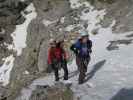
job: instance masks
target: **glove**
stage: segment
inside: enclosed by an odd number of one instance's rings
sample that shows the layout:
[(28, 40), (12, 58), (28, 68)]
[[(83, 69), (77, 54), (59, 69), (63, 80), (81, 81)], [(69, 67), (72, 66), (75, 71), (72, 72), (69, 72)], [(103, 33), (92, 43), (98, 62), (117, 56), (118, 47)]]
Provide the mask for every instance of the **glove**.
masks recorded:
[(76, 49), (74, 52), (77, 56), (80, 52), (80, 51)]

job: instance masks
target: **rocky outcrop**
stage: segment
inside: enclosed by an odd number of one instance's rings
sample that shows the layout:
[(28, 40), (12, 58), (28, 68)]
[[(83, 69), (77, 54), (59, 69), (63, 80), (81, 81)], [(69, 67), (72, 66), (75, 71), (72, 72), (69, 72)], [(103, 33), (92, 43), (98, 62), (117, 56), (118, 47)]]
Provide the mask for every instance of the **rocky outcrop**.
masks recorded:
[(133, 9), (133, 5), (132, 7), (133, 1), (131, 0), (124, 0), (126, 1), (120, 0), (93, 0), (96, 1), (92, 4), (94, 4), (96, 8), (101, 9), (106, 9), (107, 14), (106, 15), (105, 19), (103, 21), (103, 25), (104, 27), (108, 27), (112, 22), (114, 20), (116, 21), (116, 25), (115, 25), (113, 30), (115, 34), (116, 33), (121, 33), (129, 31), (133, 31), (133, 22), (130, 20), (132, 20), (133, 12), (131, 9)]
[[(2, 98), (6, 98), (6, 100), (14, 100), (16, 96), (19, 92), (18, 92), (22, 87), (26, 85), (32, 80), (39, 76), (43, 72), (44, 75), (47, 67), (47, 57), (46, 59), (47, 54), (48, 42), (51, 37), (51, 35), (52, 33), (54, 37), (55, 36), (59, 35), (59, 32), (58, 27), (60, 26), (59, 22), (61, 17), (65, 16), (70, 10), (69, 3), (67, 0), (58, 0), (54, 1), (50, 0), (35, 0), (31, 3), (33, 3), (36, 9), (36, 11), (38, 15), (36, 19), (32, 20), (28, 27), (27, 33), (27, 47), (24, 49), (22, 54), (20, 55), (22, 56), (16, 56), (13, 69), (11, 75), (11, 81), (6, 90), (6, 92)], [(52, 25), (46, 26), (44, 20), (51, 21), (51, 22), (54, 21), (54, 24)], [(10, 13), (12, 17), (12, 13), (19, 12), (19, 9), (17, 12), (16, 10)], [(12, 30), (16, 29), (15, 28), (15, 25), (18, 25), (16, 24), (12, 24), (10, 25), (14, 25), (14, 28)], [(21, 7), (23, 5), (20, 5), (18, 4), (21, 9)], [(29, 4), (28, 0), (27, 2), (24, 2), (24, 4), (28, 2)], [(10, 32), (12, 33), (11, 30)], [(23, 23), (22, 21), (21, 23)]]
[(30, 98), (30, 100), (54, 100), (52, 99), (57, 100), (73, 100), (74, 96), (73, 98), (73, 93), (71, 89), (70, 88), (65, 86), (66, 85), (60, 84), (50, 87), (48, 86), (37, 86), (36, 90), (34, 91)]
[(2, 59), (3, 58), (4, 58), (8, 56), (9, 56), (12, 51), (8, 50), (7, 45), (11, 44), (12, 43), (12, 39), (11, 34), (14, 30), (16, 26), (17, 25), (22, 24), (25, 20), (26, 19), (22, 16), (21, 11), (22, 11), (27, 7), (28, 3), (28, 2), (26, 3), (22, 2), (15, 0), (17, 1), (11, 0), (1, 0), (0, 2), (0, 64), (4, 63), (2, 61), (1, 63)]
[[(28, 5), (30, 3), (29, 1), (23, 2), (22, 2), (18, 0), (0, 0), (0, 65), (2, 66), (4, 62), (3, 59), (4, 58), (5, 58), (11, 55), (12, 53), (15, 56), (16, 55), (14, 51), (8, 48), (9, 45), (12, 44), (13, 39), (12, 38), (11, 34), (15, 29), (16, 25), (18, 25), (22, 24), (25, 20), (24, 16), (21, 13)], [(0, 85), (0, 100), (7, 100), (8, 98), (9, 89), (7, 85), (7, 87), (2, 87), (1, 82)]]

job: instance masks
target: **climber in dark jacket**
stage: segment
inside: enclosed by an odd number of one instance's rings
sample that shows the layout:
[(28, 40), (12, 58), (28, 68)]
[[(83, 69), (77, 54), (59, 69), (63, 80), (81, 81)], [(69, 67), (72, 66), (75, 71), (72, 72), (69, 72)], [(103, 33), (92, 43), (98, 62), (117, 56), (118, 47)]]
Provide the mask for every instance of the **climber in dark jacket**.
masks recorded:
[(79, 84), (85, 83), (84, 82), (87, 70), (87, 67), (89, 63), (90, 59), (90, 54), (92, 51), (91, 47), (92, 49), (92, 41), (90, 40), (87, 32), (84, 31), (80, 33), (81, 35), (80, 39), (77, 40), (76, 43), (72, 44), (72, 46), (70, 48), (74, 53), (76, 56), (76, 63), (78, 67), (79, 73), (80, 71), (79, 78)]
[(68, 74), (67, 61), (66, 52), (63, 47), (63, 41), (55, 42), (56, 41), (51, 41), (51, 46), (48, 51), (48, 65), (51, 66), (54, 71), (55, 75), (55, 81), (59, 81), (59, 72), (58, 74), (59, 68), (63, 68), (64, 72), (64, 80), (68, 80)]

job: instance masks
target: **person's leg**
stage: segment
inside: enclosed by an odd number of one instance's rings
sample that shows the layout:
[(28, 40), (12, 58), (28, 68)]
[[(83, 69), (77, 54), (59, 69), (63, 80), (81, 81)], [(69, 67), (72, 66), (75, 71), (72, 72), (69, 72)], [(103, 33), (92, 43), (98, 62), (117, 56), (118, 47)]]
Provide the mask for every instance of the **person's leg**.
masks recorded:
[(64, 80), (68, 80), (68, 73), (67, 62), (64, 60), (62, 63), (62, 67), (64, 71)]
[(85, 68), (85, 72), (87, 72), (89, 61), (90, 63), (90, 57), (87, 58), (83, 61), (85, 61), (84, 64)]
[(79, 76), (79, 84), (82, 84), (84, 82), (85, 76), (85, 72), (84, 63), (82, 59), (80, 60), (79, 61), (79, 73), (80, 71)]
[(79, 80), (78, 78), (79, 84), (83, 84), (85, 78), (85, 74), (87, 69), (85, 69), (84, 65), (85, 67), (83, 58), (76, 57), (76, 63), (78, 67), (79, 75)]
[(56, 68), (55, 71), (55, 81), (59, 81), (59, 75), (58, 68)]
[(59, 76), (58, 69), (57, 65), (53, 65), (52, 67), (54, 71), (55, 77), (55, 81), (59, 81)]
[(84, 83), (85, 75), (85, 71), (83, 67), (80, 69), (79, 80), (79, 84), (83, 84)]
[(79, 57), (76, 57), (76, 64), (78, 68), (78, 71), (80, 71), (80, 68), (79, 67), (81, 66), (80, 61), (81, 61)]

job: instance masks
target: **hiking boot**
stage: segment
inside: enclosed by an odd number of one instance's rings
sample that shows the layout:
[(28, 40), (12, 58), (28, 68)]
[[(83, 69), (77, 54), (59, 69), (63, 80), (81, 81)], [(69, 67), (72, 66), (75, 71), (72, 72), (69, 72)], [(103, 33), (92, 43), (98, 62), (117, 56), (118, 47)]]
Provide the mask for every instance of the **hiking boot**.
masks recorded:
[(64, 77), (64, 80), (68, 80), (68, 77)]
[(59, 81), (59, 78), (56, 78), (55, 81)]

